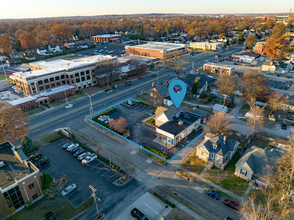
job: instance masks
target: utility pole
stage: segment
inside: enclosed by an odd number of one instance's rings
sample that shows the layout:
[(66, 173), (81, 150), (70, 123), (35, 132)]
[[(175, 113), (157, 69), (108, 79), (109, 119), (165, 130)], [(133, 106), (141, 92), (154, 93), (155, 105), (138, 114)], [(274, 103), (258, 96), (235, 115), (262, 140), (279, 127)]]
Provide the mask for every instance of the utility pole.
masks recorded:
[(92, 191), (92, 196), (94, 200), (96, 207), (97, 214), (98, 216), (98, 220), (99, 218), (99, 212), (97, 200), (99, 201), (101, 200), (97, 197), (96, 196), (95, 192), (97, 191), (94, 187), (90, 185), (89, 187)]
[(225, 100), (227, 96), (228, 95), (224, 94), (224, 98), (223, 107), (223, 113), (226, 113), (224, 112)]
[(165, 142), (166, 143), (165, 150), (165, 157), (166, 155), (165, 160), (165, 165), (167, 165), (167, 136)]
[[(91, 116), (93, 113), (93, 109), (92, 105), (91, 96), (89, 94), (85, 93), (89, 98), (90, 100), (90, 106), (89, 111)], [(93, 94), (93, 96), (94, 96), (94, 95)]]

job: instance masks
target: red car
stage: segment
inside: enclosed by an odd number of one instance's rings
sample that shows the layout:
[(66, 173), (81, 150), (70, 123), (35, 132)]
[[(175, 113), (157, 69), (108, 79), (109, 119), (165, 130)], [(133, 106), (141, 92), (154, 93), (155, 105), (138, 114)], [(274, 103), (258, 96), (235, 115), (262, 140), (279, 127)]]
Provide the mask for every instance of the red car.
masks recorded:
[(144, 76), (142, 76), (138, 78), (139, 80), (144, 78), (142, 77)]
[(225, 199), (223, 201), (224, 204), (238, 211), (240, 207), (241, 206), (237, 203), (231, 200)]
[(104, 91), (107, 93), (109, 93), (113, 91), (111, 88), (109, 88)]

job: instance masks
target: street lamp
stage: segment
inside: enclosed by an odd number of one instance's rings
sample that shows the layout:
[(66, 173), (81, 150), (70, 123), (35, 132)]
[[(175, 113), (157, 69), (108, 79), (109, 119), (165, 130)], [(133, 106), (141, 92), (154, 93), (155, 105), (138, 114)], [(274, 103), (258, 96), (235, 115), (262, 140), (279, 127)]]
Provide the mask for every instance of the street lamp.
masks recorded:
[(223, 107), (223, 113), (225, 113), (224, 110), (225, 100), (228, 95), (224, 94), (223, 93), (224, 98)]
[(97, 197), (96, 196), (95, 192), (97, 191), (94, 187), (90, 185), (89, 187), (92, 191), (92, 196), (94, 200), (96, 207), (97, 214), (98, 216), (98, 220), (99, 218), (99, 212), (97, 200), (99, 201), (101, 200)]
[[(91, 98), (92, 96), (89, 95), (87, 93), (85, 93), (89, 98), (90, 99), (90, 108), (89, 107), (90, 115), (92, 115), (93, 113), (92, 101), (91, 101)], [(95, 96), (93, 95), (93, 96)]]

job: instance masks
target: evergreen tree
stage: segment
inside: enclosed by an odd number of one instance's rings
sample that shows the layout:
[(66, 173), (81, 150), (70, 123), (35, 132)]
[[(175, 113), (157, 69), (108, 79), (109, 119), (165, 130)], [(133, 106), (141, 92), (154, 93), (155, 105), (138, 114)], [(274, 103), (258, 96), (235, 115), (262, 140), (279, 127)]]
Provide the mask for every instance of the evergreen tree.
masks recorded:
[(46, 188), (47, 176), (45, 172), (42, 176), (42, 190), (46, 190)]
[(197, 88), (199, 80), (199, 79), (200, 78), (196, 77), (194, 82), (192, 86), (192, 93), (195, 94), (197, 93), (198, 88)]
[(31, 139), (26, 135), (22, 138), (21, 144), (22, 142), (22, 148), (24, 153), (26, 154), (32, 152), (35, 148)]

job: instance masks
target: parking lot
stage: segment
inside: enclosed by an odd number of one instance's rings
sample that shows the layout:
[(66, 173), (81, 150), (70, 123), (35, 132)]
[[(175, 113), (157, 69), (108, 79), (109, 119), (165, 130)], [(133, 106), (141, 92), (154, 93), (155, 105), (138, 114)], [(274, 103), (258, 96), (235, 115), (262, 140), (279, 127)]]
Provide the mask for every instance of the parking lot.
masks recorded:
[[(117, 110), (107, 115), (111, 118), (117, 119), (121, 116), (124, 118), (126, 118), (129, 126), (130, 136), (131, 140), (138, 144), (143, 146), (147, 145), (164, 153), (165, 151), (165, 144), (156, 138), (156, 127), (150, 125), (145, 123), (146, 118), (150, 117), (150, 114), (154, 114), (154, 110), (140, 104), (135, 104), (133, 107), (120, 104), (115, 107)], [(168, 150), (167, 154), (170, 159), (175, 155), (194, 139), (202, 132), (202, 128), (200, 130), (192, 133), (175, 146)]]
[(81, 162), (70, 153), (62, 149), (62, 147), (66, 142), (64, 139), (53, 144), (49, 144), (45, 146), (40, 150), (42, 154), (50, 159), (50, 163), (39, 170), (43, 173), (48, 172), (53, 178), (68, 177), (68, 181), (67, 185), (75, 183), (77, 187), (77, 190), (71, 193), (66, 198), (76, 207), (80, 205), (91, 196), (92, 192), (88, 185), (91, 185), (97, 189), (96, 195), (102, 200), (105, 200), (111, 193), (112, 202), (118, 202), (123, 199), (125, 195), (124, 190), (128, 188), (132, 188), (132, 182), (134, 183), (135, 180), (130, 181), (130, 182), (123, 186), (116, 186), (112, 183), (122, 175), (113, 170), (108, 166), (101, 162), (97, 160), (95, 160), (86, 166), (83, 166)]
[(291, 85), (286, 82), (284, 82), (273, 80), (267, 80), (268, 82), (268, 86), (271, 88), (283, 90), (288, 90), (290, 86)]

